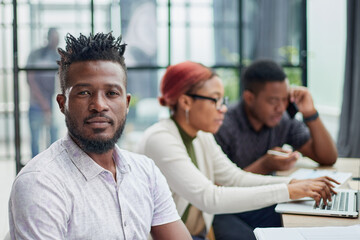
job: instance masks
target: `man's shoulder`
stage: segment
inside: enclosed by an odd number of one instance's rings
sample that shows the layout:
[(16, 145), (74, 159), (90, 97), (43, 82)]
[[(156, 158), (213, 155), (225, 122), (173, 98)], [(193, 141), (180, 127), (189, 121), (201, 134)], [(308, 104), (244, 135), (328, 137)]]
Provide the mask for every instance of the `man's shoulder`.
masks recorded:
[(226, 124), (231, 123), (229, 124), (233, 124), (235, 122), (240, 122), (245, 118), (243, 109), (243, 105), (242, 101), (239, 101), (229, 105), (228, 110), (225, 115), (224, 122)]
[(29, 161), (24, 168), (25, 169), (29, 168), (30, 169), (43, 169), (45, 168), (54, 161), (59, 158), (59, 157), (64, 149), (61, 146), (60, 140), (59, 140), (55, 142), (50, 146), (50, 147), (45, 150), (41, 152), (30, 160)]
[(64, 164), (63, 152), (59, 149), (58, 142), (56, 142), (46, 150), (36, 156), (27, 163), (15, 178), (12, 189), (11, 198), (17, 198), (26, 200), (31, 199), (37, 199), (43, 194), (52, 193), (55, 191), (59, 193), (59, 197), (67, 185), (67, 181), (71, 181), (69, 177), (68, 169)]
[(34, 59), (35, 58), (39, 58), (46, 48), (44, 47), (39, 47), (41, 48), (37, 48), (33, 50), (30, 52), (29, 57), (30, 58)]
[(56, 175), (62, 175), (67, 171), (65, 170), (66, 166), (65, 163), (67, 162), (63, 155), (66, 154), (66, 150), (61, 145), (61, 139), (52, 144), (49, 148), (35, 156), (35, 157), (28, 161), (18, 175), (17, 178), (23, 177), (25, 175), (49, 175), (47, 176)]

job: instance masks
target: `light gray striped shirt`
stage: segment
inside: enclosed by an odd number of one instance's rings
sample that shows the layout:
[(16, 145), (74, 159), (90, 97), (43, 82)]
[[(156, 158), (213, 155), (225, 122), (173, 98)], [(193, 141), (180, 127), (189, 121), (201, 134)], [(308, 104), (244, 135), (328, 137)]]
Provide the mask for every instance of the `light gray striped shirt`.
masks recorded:
[(163, 175), (150, 159), (144, 156), (122, 150), (116, 146), (114, 157), (116, 166), (117, 176), (115, 181), (111, 173), (100, 166), (96, 163), (72, 141), (70, 137), (66, 136), (56, 142), (46, 150), (31, 160), (22, 170), (15, 179), (13, 186), (9, 203), (9, 210), (10, 232), (12, 239), (146, 239), (152, 226), (164, 224), (175, 221), (179, 219), (169, 188)]

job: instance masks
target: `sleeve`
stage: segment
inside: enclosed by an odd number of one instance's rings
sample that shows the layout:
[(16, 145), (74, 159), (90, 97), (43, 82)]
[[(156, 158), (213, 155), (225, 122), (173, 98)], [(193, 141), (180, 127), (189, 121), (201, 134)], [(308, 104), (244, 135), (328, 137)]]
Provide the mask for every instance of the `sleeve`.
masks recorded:
[[(188, 156), (185, 148), (180, 140), (167, 131), (158, 131), (146, 136), (146, 140), (143, 144), (143, 153), (154, 160), (166, 178), (171, 189), (177, 194), (184, 198), (199, 209), (211, 214), (228, 213), (232, 213), (245, 211), (262, 208), (280, 202), (289, 200), (287, 187), (285, 183), (264, 186), (248, 187), (231, 187), (217, 186), (195, 167)], [(229, 168), (235, 168), (228, 159), (221, 161), (226, 164), (226, 168), (222, 168), (221, 172)], [(242, 175), (238, 179), (244, 176), (239, 169), (236, 174)], [(235, 175), (232, 169), (230, 174)], [(220, 162), (217, 166), (221, 166)]]
[(291, 120), (291, 124), (287, 137), (287, 143), (292, 146), (296, 150), (303, 146), (311, 137), (310, 132), (307, 126), (302, 122), (296, 119), (292, 119), (294, 120)]
[(165, 178), (158, 168), (153, 164), (154, 169), (154, 173), (155, 181), (153, 193), (154, 205), (154, 213), (152, 222), (152, 226), (155, 226), (173, 222), (180, 219), (175, 204), (171, 195), (171, 192), (169, 188)]
[(27, 173), (19, 176), (15, 181), (12, 190), (9, 203), (9, 218), (11, 239), (44, 239), (48, 240), (55, 239), (66, 239), (68, 215), (66, 209), (66, 200), (60, 188), (48, 178), (41, 173)]

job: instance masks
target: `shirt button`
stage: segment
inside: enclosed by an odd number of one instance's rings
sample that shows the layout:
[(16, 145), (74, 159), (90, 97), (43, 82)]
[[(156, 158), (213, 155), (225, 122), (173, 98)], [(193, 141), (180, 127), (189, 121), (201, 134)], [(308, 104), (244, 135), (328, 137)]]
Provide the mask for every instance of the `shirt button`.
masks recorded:
[(127, 222), (125, 220), (124, 222), (124, 226), (126, 227), (127, 226)]

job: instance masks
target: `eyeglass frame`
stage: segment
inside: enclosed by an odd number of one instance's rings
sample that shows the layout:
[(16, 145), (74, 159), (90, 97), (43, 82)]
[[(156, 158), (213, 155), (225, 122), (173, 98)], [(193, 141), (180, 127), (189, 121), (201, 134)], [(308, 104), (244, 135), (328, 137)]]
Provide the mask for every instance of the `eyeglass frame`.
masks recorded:
[[(222, 107), (228, 105), (228, 98), (229, 97), (225, 96), (222, 98), (214, 98), (206, 96), (204, 96), (196, 94), (187, 93), (184, 95), (186, 95), (193, 98), (193, 99), (197, 99), (208, 100), (213, 101), (215, 104), (216, 110), (221, 110)], [(219, 107), (217, 103), (221, 100), (222, 100), (221, 105), (220, 103)]]

